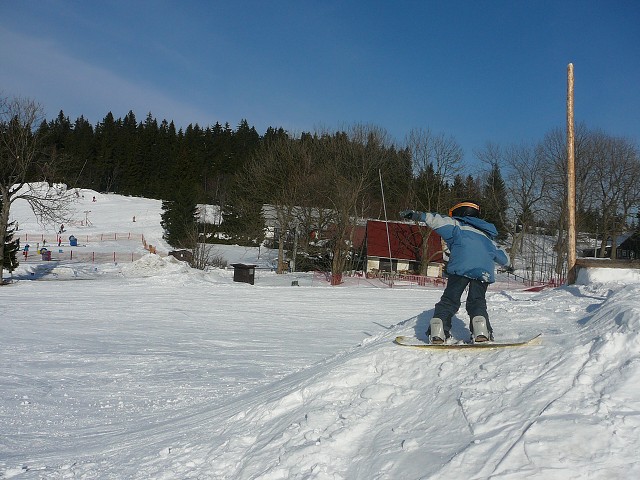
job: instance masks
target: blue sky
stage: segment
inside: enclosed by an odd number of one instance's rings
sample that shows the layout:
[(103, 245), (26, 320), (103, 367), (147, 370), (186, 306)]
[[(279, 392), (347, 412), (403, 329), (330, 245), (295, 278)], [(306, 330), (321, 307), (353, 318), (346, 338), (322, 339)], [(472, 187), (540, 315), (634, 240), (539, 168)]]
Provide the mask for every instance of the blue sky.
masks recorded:
[(150, 113), (159, 120), (173, 120), (179, 128), (195, 122), (202, 126), (228, 122), (234, 129), (243, 117), (262, 134), (270, 126), (283, 127), (293, 133), (322, 129), (337, 130), (361, 123), (383, 127), (401, 145), (410, 129), (420, 128), (454, 137), (464, 149), (467, 162), (473, 162), (473, 151), (490, 142), (506, 145), (540, 141), (553, 127), (565, 128), (567, 63), (575, 64), (575, 121), (640, 143), (640, 1), (567, 1), (563, 0), (497, 1), (320, 1), (144, 1), (0, 0), (0, 92), (8, 96), (26, 96), (42, 103), (50, 120), (61, 110), (73, 121), (82, 114), (95, 126), (109, 111), (122, 118), (132, 109), (140, 122)]

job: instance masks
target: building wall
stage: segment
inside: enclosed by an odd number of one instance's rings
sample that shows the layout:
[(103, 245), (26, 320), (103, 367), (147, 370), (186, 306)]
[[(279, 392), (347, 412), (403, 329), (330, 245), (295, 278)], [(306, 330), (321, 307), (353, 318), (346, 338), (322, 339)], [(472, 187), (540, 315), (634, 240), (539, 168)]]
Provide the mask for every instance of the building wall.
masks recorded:
[[(427, 277), (442, 277), (443, 273), (444, 265), (440, 263), (429, 263), (427, 271)], [(380, 257), (368, 257), (366, 265), (366, 273), (371, 273), (375, 270), (380, 271)], [(399, 260), (394, 259), (394, 265), (397, 261), (397, 272), (408, 271), (410, 268), (410, 262), (407, 260), (397, 259)], [(383, 260), (388, 260), (385, 256)]]
[[(367, 274), (375, 270), (380, 270), (380, 263), (381, 257), (372, 257), (367, 257), (366, 268)], [(393, 259), (395, 265), (397, 261), (397, 271), (404, 271), (409, 269), (410, 265), (409, 261), (400, 259)], [(386, 256), (383, 260), (387, 260)]]

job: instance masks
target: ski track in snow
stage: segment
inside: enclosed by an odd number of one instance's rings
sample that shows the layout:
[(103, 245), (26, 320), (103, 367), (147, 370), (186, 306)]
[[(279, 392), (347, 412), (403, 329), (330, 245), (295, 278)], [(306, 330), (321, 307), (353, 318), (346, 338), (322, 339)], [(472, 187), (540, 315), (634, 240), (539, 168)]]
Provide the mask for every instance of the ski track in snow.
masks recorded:
[[(620, 345), (610, 345), (609, 333), (592, 340), (577, 330), (563, 336), (583, 340), (567, 352), (567, 340), (549, 338), (544, 346), (486, 353), (435, 353), (413, 352), (389, 344), (396, 332), (379, 336), (375, 340), (272, 386), (262, 401), (252, 398), (249, 407), (239, 406), (238, 411), (221, 429), (219, 445), (186, 455), (196, 464), (193, 479), (201, 472), (203, 464), (216, 466), (205, 473), (212, 478), (263, 479), (307, 478), (471, 478), (521, 478), (528, 475), (544, 478), (584, 478), (587, 467), (592, 478), (619, 474), (620, 479), (638, 471), (637, 461), (624, 455), (613, 463), (611, 457), (638, 429), (638, 404), (628, 405), (628, 399), (612, 401), (606, 385), (627, 385), (614, 377), (626, 374), (603, 350), (609, 350), (618, 359)], [(160, 466), (159, 471), (190, 478), (185, 459), (177, 458), (169, 465)], [(608, 326), (608, 310), (604, 307), (590, 319), (594, 328)], [(577, 297), (585, 310), (594, 305), (592, 298)], [(616, 440), (618, 429), (626, 430), (620, 445)], [(637, 364), (638, 345), (631, 354), (633, 364)], [(556, 438), (566, 432), (572, 433), (561, 442)], [(568, 290), (551, 295), (573, 296)], [(574, 300), (569, 311), (579, 314)], [(617, 419), (624, 410), (624, 422)]]
[[(512, 300), (504, 301), (504, 292), (490, 293), (494, 324), (504, 326), (510, 320), (527, 336), (546, 324), (540, 320), (562, 317), (545, 335), (542, 346), (483, 352), (423, 352), (391, 344), (397, 334), (415, 334), (418, 317), (400, 323), (332, 356), (270, 381), (253, 380), (248, 383), (259, 388), (232, 388), (230, 403), (222, 392), (218, 400), (187, 395), (174, 405), (159, 392), (139, 391), (143, 400), (122, 423), (115, 412), (126, 410), (126, 394), (136, 395), (136, 387), (124, 385), (122, 398), (104, 398), (92, 407), (103, 413), (94, 418), (72, 418), (73, 395), (62, 394), (70, 405), (45, 405), (54, 388), (50, 379), (4, 371), (4, 383), (18, 392), (22, 386), (35, 393), (18, 398), (22, 409), (37, 409), (41, 400), (48, 417), (41, 433), (10, 435), (3, 443), (2, 451), (16, 450), (15, 460), (25, 442), (38, 454), (23, 467), (5, 465), (4, 478), (217, 478), (224, 479), (347, 478), (521, 478), (528, 475), (547, 478), (584, 478), (584, 468), (589, 467), (589, 478), (630, 478), (640, 471), (633, 456), (615, 454), (629, 450), (629, 442), (640, 430), (640, 407), (636, 382), (640, 360), (638, 286), (599, 290), (584, 286), (559, 289), (534, 296), (510, 294)], [(22, 322), (23, 351), (18, 351), (18, 340), (4, 350), (4, 366), (16, 355), (26, 362), (27, 374), (52, 365), (61, 375), (95, 362), (105, 362), (107, 371), (91, 369), (93, 377), (84, 387), (93, 390), (109, 376), (114, 382), (131, 375), (146, 388), (144, 371), (130, 372), (131, 356), (152, 355), (153, 361), (137, 362), (147, 368), (181, 344), (182, 355), (190, 356), (188, 338), (182, 343), (178, 332), (164, 343), (157, 341), (145, 349), (129, 326), (131, 345), (119, 345), (118, 361), (101, 358), (107, 341), (123, 342), (117, 328), (99, 324), (91, 331), (105, 334), (87, 344), (91, 351), (70, 349), (29, 352), (23, 349), (38, 342), (27, 330), (40, 321), (57, 342), (53, 330), (63, 327), (67, 335), (85, 336), (69, 315), (52, 314), (65, 306), (64, 301)], [(179, 305), (171, 310), (183, 321), (202, 317), (201, 305), (186, 309)], [(151, 279), (154, 289), (166, 295), (176, 285), (164, 276)], [(126, 290), (148, 289), (147, 281), (133, 278)], [(184, 284), (195, 293), (186, 304), (203, 294), (194, 279)], [(183, 374), (155, 368), (149, 375), (165, 375), (174, 380)], [(107, 303), (100, 295), (89, 302), (89, 311)], [(121, 309), (107, 310), (104, 315), (122, 315)], [(147, 455), (139, 459), (140, 444), (145, 444)], [(17, 285), (29, 295), (30, 283)], [(457, 330), (468, 320), (459, 315)], [(2, 409), (4, 419), (8, 413), (6, 397)], [(226, 343), (213, 334), (208, 341)], [(83, 338), (70, 339), (70, 344), (83, 343)], [(160, 403), (161, 418), (152, 412)], [(151, 316), (142, 303), (137, 310)], [(245, 302), (245, 315), (253, 309)], [(53, 444), (47, 429), (57, 437)], [(115, 293), (112, 287), (101, 294)], [(278, 334), (268, 332), (270, 341)]]

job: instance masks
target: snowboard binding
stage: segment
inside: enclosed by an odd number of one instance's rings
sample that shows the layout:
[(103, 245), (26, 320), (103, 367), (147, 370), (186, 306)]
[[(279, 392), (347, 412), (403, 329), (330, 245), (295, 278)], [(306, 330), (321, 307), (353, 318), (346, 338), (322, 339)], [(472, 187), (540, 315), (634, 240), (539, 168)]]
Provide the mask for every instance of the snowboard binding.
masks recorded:
[(471, 322), (472, 342), (476, 343), (480, 343), (487, 342), (492, 340), (492, 335), (487, 326), (487, 320), (482, 316), (474, 316)]
[(447, 336), (444, 330), (443, 323), (441, 319), (437, 318), (432, 318), (430, 322), (429, 336), (429, 340), (431, 344), (443, 344), (446, 340)]

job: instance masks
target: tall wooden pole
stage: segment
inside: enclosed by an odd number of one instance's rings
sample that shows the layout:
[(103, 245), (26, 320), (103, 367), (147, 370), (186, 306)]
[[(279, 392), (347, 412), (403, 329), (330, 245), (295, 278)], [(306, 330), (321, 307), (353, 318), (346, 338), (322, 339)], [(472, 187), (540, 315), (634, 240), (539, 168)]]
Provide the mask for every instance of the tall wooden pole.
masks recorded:
[(571, 62), (568, 66), (567, 99), (567, 184), (568, 197), (567, 199), (568, 211), (568, 250), (567, 254), (568, 268), (568, 276), (567, 281), (569, 285), (575, 283), (576, 277), (576, 204), (575, 161), (575, 142), (574, 119), (574, 72), (573, 65)]

